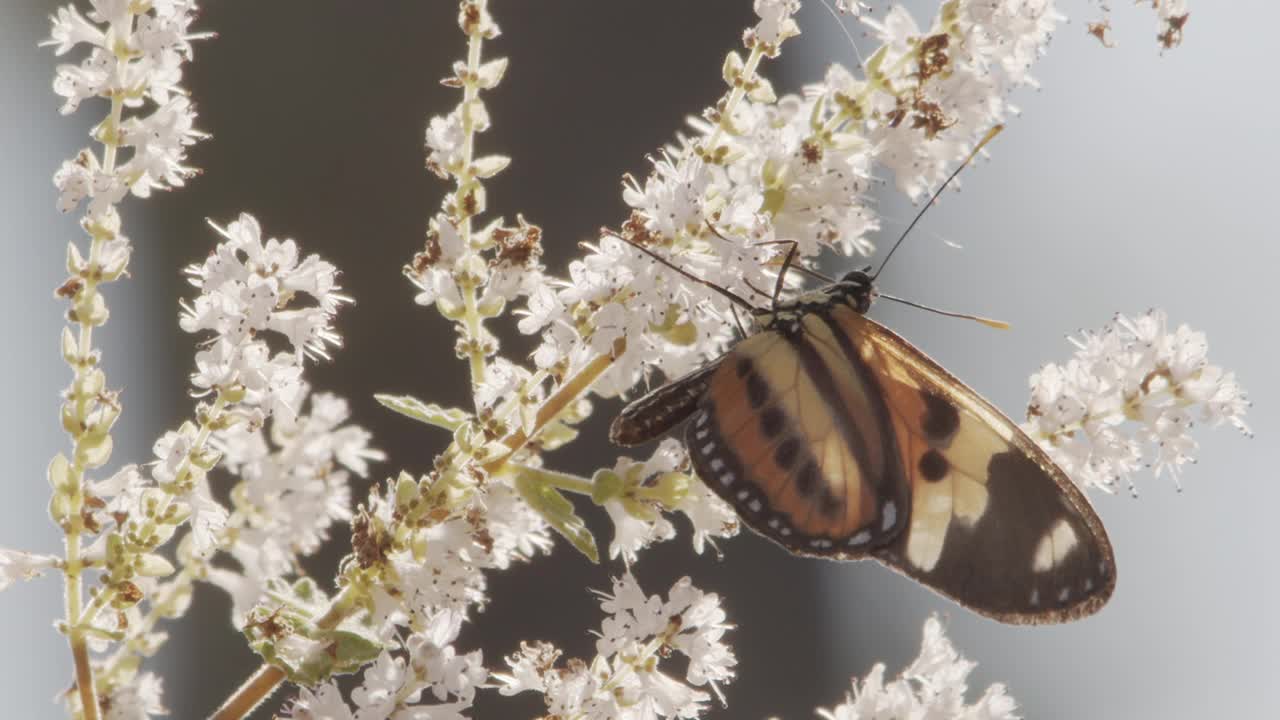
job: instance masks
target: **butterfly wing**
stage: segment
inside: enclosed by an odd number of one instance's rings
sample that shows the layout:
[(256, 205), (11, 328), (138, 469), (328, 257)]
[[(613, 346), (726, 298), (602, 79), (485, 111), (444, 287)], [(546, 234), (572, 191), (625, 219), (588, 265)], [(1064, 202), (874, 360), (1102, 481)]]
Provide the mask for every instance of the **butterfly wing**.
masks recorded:
[(1048, 456), (1005, 415), (901, 337), (845, 305), (836, 304), (823, 315), (811, 314), (803, 319), (805, 331), (819, 343), (835, 343), (852, 362), (873, 369), (886, 402), (911, 498), (908, 526), (875, 552), (876, 559), (978, 612), (1006, 623), (1062, 622), (1093, 613), (1112, 595), (1116, 577), (1113, 550), (1099, 519), (1082, 492)]
[(730, 503), (749, 526), (795, 553), (840, 558), (862, 557), (900, 533), (906, 526), (909, 497), (889, 411), (874, 379), (863, 365), (846, 362), (837, 347), (815, 342), (805, 334), (766, 330), (741, 341), (723, 357), (712, 373), (686, 432), (686, 444), (696, 472), (717, 494)]

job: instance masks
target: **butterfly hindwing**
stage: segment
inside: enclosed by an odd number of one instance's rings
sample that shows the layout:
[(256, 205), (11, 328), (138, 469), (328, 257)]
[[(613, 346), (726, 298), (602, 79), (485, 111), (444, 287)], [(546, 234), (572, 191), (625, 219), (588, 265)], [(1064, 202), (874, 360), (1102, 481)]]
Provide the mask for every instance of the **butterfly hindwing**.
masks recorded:
[(899, 533), (906, 523), (907, 487), (895, 479), (902, 475), (885, 408), (867, 400), (878, 400), (868, 379), (857, 377), (856, 369), (798, 335), (766, 330), (739, 343), (722, 358), (686, 431), (686, 443), (696, 471), (711, 488), (734, 507), (749, 526), (795, 553), (846, 558), (860, 557)]
[(874, 369), (890, 413), (911, 496), (910, 520), (903, 532), (874, 553), (882, 562), (983, 614), (1007, 622), (1060, 622), (1092, 613), (1110, 597), (1116, 578), (1112, 548), (1099, 520), (1080, 490), (1011, 420), (905, 340), (844, 304), (834, 304), (824, 316), (814, 313), (803, 319), (806, 328), (819, 323), (848, 338), (865, 366)]

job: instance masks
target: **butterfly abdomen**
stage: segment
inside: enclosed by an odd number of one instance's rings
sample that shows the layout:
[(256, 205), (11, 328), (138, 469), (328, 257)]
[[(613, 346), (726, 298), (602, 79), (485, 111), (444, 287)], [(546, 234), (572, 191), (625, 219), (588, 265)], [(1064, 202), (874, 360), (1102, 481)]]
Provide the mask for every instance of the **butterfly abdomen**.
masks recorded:
[(705, 393), (711, 375), (718, 363), (710, 363), (687, 375), (655, 390), (628, 404), (610, 425), (610, 441), (622, 446), (635, 446), (660, 437), (687, 419)]

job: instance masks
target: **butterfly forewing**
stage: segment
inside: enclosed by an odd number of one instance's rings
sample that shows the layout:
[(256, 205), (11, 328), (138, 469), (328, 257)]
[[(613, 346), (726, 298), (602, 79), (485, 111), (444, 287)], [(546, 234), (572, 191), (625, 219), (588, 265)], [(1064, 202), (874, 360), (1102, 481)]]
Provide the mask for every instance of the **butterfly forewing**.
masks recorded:
[(899, 461), (884, 408), (868, 400), (879, 398), (848, 362), (832, 362), (831, 351), (800, 335), (767, 330), (738, 343), (720, 362), (686, 432), (686, 442), (696, 471), (712, 489), (734, 506), (747, 524), (796, 553), (841, 557), (858, 557), (897, 534), (905, 524), (906, 484), (900, 481)]
[[(889, 410), (911, 493), (910, 521), (903, 532), (875, 553), (878, 559), (978, 612), (1006, 622), (1058, 622), (1089, 614), (1102, 605), (1113, 591), (1116, 576), (1111, 545), (1092, 507), (1068, 477), (1006, 416), (902, 338), (846, 306), (837, 303), (825, 314), (826, 324), (839, 330), (858, 350), (864, 365), (874, 369)], [(806, 317), (806, 327), (819, 316)]]

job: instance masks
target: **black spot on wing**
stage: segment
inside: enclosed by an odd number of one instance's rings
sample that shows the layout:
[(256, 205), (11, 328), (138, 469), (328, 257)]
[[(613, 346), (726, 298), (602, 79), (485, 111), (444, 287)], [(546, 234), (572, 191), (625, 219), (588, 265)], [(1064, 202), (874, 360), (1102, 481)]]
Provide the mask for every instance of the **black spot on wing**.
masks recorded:
[(777, 406), (771, 406), (762, 412), (760, 418), (762, 432), (766, 438), (772, 439), (780, 434), (786, 425), (786, 421), (784, 413)]
[(812, 495), (818, 486), (820, 479), (818, 466), (815, 461), (809, 460), (795, 477), (795, 487), (800, 494), (806, 497)]
[(918, 464), (918, 468), (922, 477), (926, 480), (932, 482), (936, 482), (945, 477), (949, 469), (949, 464), (943, 455), (934, 449), (930, 449), (922, 455)]
[(944, 445), (948, 444), (959, 429), (960, 417), (957, 407), (951, 402), (939, 394), (928, 391), (922, 391), (921, 395), (926, 407), (925, 415), (922, 420), (922, 427), (928, 440), (931, 444)]
[(794, 437), (788, 437), (778, 444), (774, 453), (774, 460), (778, 467), (783, 470), (789, 470), (795, 463), (800, 453), (800, 445), (798, 440)]
[(764, 405), (769, 397), (769, 390), (767, 382), (757, 373), (753, 372), (746, 375), (745, 381), (748, 401), (753, 409), (757, 409)]

